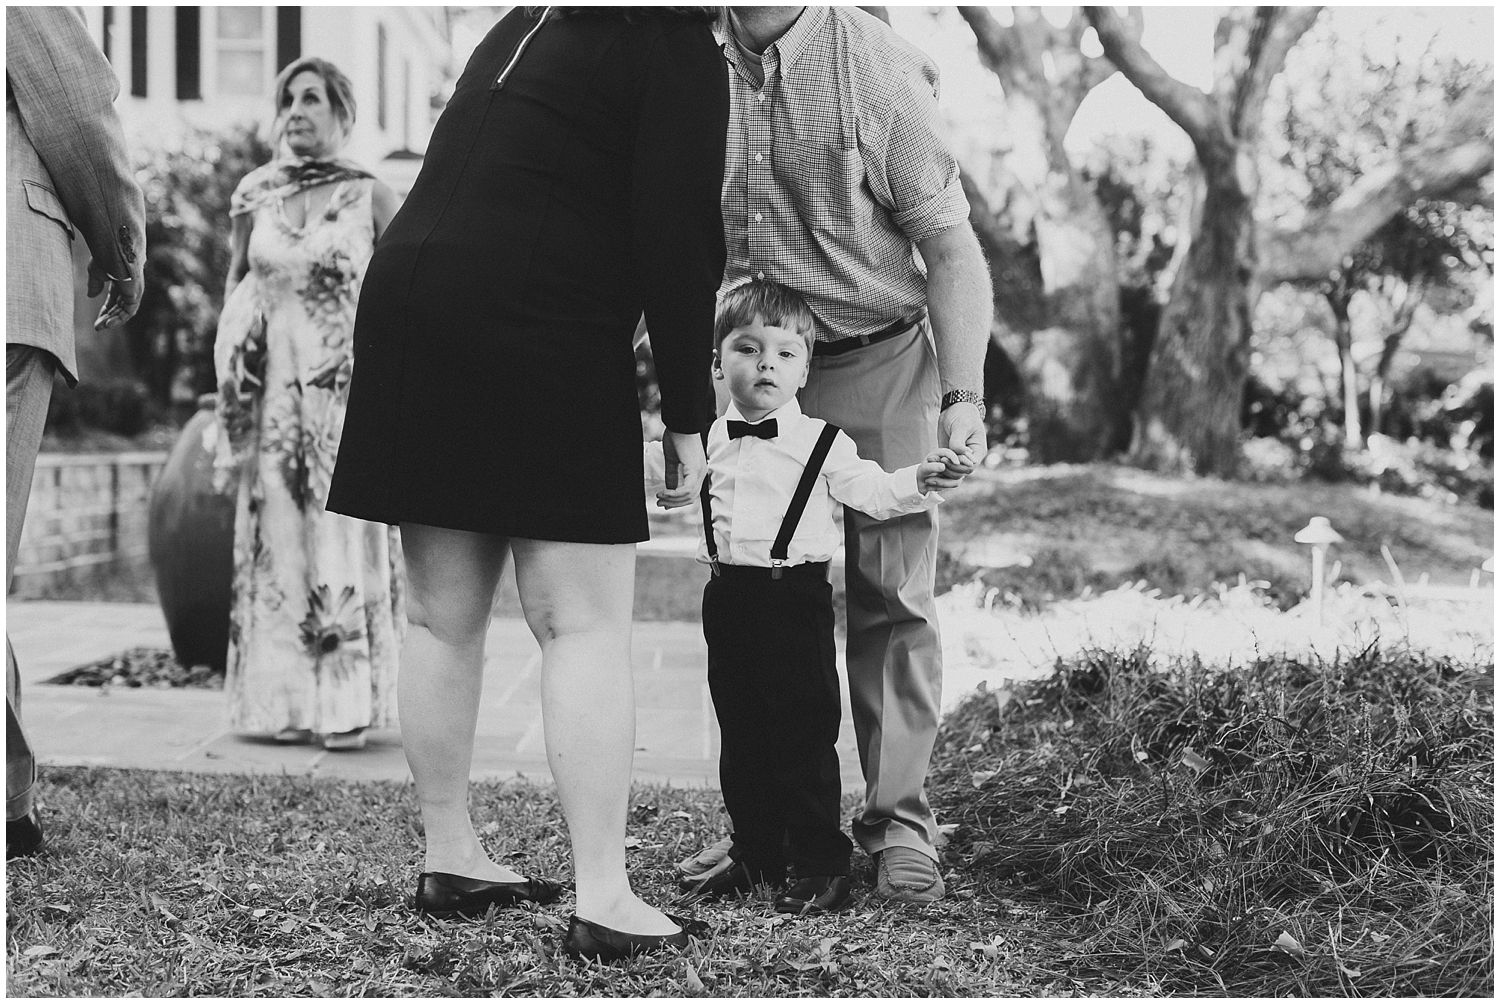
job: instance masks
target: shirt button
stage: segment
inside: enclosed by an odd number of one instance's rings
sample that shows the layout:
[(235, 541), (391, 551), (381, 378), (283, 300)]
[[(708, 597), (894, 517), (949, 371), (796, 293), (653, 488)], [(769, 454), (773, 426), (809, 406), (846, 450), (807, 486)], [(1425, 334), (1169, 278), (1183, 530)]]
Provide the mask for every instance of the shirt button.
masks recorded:
[(762, 271), (758, 271), (756, 274), (756, 280), (765, 280), (765, 273)]
[(762, 213), (755, 213), (753, 218), (755, 222), (761, 222), (763, 219)]
[(763, 102), (766, 100), (764, 92), (757, 92), (756, 98), (758, 102)]
[(758, 163), (762, 161), (763, 157), (761, 153), (755, 153), (754, 160)]

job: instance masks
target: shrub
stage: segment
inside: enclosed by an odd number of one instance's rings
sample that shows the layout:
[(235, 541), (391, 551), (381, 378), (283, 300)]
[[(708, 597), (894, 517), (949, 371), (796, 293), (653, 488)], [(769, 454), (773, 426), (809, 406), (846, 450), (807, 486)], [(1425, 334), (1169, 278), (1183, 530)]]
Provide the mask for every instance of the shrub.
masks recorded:
[(134, 437), (142, 433), (159, 418), (160, 410), (152, 399), (145, 384), (133, 379), (113, 378), (83, 382), (70, 389), (59, 381), (55, 387), (49, 405), (46, 426), (49, 432), (77, 434), (88, 428), (126, 437)]
[(200, 394), (214, 391), (212, 347), (229, 261), (229, 201), (234, 188), (245, 174), (271, 158), (272, 151), (249, 127), (241, 126), (222, 132), (194, 128), (170, 147), (141, 147), (136, 170), (145, 195), (147, 256), (141, 308), (127, 325), (135, 371), (142, 376), (153, 400), (163, 407), (175, 405), (191, 408)]

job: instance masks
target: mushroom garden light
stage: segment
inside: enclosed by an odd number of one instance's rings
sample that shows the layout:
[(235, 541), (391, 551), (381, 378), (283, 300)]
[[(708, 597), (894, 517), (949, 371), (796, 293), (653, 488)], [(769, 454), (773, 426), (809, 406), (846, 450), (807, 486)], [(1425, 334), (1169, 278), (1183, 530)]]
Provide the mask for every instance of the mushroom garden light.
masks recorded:
[(1324, 560), (1329, 545), (1343, 541), (1342, 536), (1333, 529), (1328, 518), (1321, 516), (1313, 516), (1305, 527), (1297, 532), (1294, 537), (1295, 542), (1310, 545), (1312, 561), (1312, 597), (1315, 617), (1320, 625), (1322, 622), (1324, 579)]

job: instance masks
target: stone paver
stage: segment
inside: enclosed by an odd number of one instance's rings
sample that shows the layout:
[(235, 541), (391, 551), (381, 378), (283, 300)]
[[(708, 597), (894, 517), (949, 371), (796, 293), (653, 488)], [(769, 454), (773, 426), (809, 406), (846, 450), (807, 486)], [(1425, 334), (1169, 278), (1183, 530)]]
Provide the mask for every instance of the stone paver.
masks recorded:
[[(397, 729), (375, 730), (363, 751), (332, 753), (306, 745), (287, 745), (235, 735), (227, 729), (224, 697), (218, 690), (95, 688), (49, 685), (42, 682), (74, 667), (139, 646), (171, 646), (159, 608), (145, 604), (41, 601), (8, 601), (6, 627), (17, 656), (23, 680), (23, 716), (42, 765), (84, 765), (220, 773), (281, 773), (362, 780), (409, 780)], [(718, 734), (704, 676), (705, 647), (697, 623), (643, 622), (635, 626), (633, 645), (637, 705), (636, 780), (684, 785), (717, 785)], [(540, 714), (540, 652), (523, 621), (497, 618), (490, 629), (473, 768), (474, 778), (528, 777), (549, 780)], [(838, 745), (846, 790), (858, 791), (862, 785), (847, 707)]]

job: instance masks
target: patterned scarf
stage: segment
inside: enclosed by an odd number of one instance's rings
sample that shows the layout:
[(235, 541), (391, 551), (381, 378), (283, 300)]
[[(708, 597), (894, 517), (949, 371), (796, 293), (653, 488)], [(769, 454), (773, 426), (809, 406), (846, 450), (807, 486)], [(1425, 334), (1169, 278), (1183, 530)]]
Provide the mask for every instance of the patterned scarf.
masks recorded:
[(284, 158), (269, 163), (251, 173), (232, 197), (230, 211), (232, 217), (255, 211), (264, 206), (282, 201), (304, 190), (335, 182), (374, 178), (371, 173), (347, 160), (319, 160), (300, 158)]

